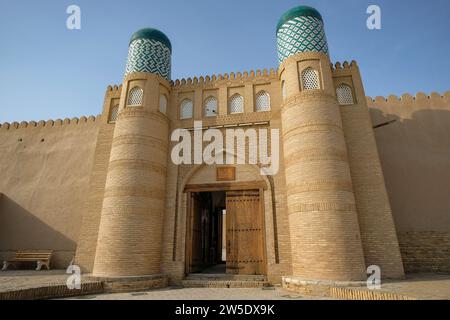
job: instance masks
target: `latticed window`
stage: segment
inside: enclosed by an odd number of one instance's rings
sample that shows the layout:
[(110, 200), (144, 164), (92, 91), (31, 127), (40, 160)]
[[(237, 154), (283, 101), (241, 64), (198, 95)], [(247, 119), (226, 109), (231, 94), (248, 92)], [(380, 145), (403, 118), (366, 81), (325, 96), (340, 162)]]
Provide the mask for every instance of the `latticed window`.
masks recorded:
[(117, 119), (119, 109), (119, 105), (114, 105), (110, 110), (108, 121), (110, 123), (115, 123)]
[(341, 84), (337, 87), (336, 92), (338, 101), (340, 105), (350, 105), (354, 104), (354, 102), (352, 90), (350, 86), (345, 84)]
[(211, 96), (212, 97), (209, 97), (205, 100), (204, 111), (205, 116), (208, 117), (217, 116), (217, 100), (216, 98)]
[(308, 68), (303, 71), (302, 70), (301, 78), (303, 86), (303, 90), (313, 90), (320, 89), (319, 75), (317, 71), (311, 68)]
[(230, 100), (229, 111), (231, 114), (238, 113), (243, 113), (244, 111), (244, 100), (242, 96), (238, 94), (236, 94), (232, 96)]
[(142, 106), (143, 100), (143, 89), (142, 89), (139, 87), (135, 87), (130, 90), (127, 103), (128, 106)]
[(167, 110), (167, 102), (168, 104), (167, 98), (163, 93), (161, 96), (160, 94), (159, 107), (159, 111), (164, 114), (166, 114)]
[(186, 99), (182, 101), (180, 108), (180, 119), (188, 119), (192, 118), (193, 114), (193, 104), (192, 100), (188, 99)]
[(282, 96), (283, 100), (285, 100), (287, 96), (286, 88), (284, 79), (281, 84)]
[(270, 111), (270, 98), (269, 94), (265, 91), (261, 91), (257, 93), (256, 98), (256, 110), (257, 112)]

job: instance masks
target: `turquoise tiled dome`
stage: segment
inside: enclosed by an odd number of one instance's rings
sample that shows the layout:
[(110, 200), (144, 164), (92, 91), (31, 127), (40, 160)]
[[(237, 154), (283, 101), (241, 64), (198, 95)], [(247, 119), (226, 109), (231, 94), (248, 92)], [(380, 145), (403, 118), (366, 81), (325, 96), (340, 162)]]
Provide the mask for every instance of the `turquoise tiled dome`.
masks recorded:
[(326, 37), (324, 30), (324, 26), (322, 17), (316, 9), (306, 6), (300, 6), (292, 9), (283, 14), (278, 23), (277, 28), (277, 44), (278, 58), (280, 63), (290, 56), (300, 52), (320, 52), (328, 54), (328, 47)]
[(135, 72), (145, 72), (158, 74), (170, 81), (171, 71), (171, 55), (172, 47), (170, 41), (166, 35), (157, 29), (149, 28), (145, 28), (134, 33), (131, 38), (129, 46), (128, 58), (126, 68), (126, 75)]

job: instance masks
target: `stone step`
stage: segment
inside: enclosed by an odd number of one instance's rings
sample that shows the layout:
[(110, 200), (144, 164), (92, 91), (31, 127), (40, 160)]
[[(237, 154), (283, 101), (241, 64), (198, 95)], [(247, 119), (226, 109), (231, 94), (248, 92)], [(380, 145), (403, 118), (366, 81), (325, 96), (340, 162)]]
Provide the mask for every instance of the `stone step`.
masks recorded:
[(270, 285), (268, 281), (248, 281), (226, 280), (183, 280), (182, 283), (184, 287), (189, 288), (258, 288), (269, 287)]
[(189, 274), (183, 282), (183, 287), (200, 288), (257, 288), (268, 287), (269, 283), (266, 276), (260, 275), (241, 275), (219, 274)]
[(186, 278), (186, 280), (202, 280), (209, 281), (207, 280), (213, 281), (211, 280), (217, 281), (215, 280), (222, 281), (267, 281), (267, 277), (263, 275), (243, 275), (221, 274), (189, 274)]

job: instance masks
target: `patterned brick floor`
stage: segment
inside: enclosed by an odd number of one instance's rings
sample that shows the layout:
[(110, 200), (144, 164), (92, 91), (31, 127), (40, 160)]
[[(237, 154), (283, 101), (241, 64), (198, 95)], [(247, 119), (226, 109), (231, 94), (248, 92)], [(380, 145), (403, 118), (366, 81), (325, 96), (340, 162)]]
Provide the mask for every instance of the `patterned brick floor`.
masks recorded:
[(314, 299), (311, 297), (302, 297), (294, 292), (287, 291), (281, 288), (275, 288), (272, 290), (266, 290), (255, 288), (251, 288), (247, 289), (241, 288), (226, 289), (220, 288), (168, 288), (164, 289), (156, 290), (146, 292), (130, 293), (106, 294), (93, 296), (79, 297), (74, 299), (107, 300), (185, 300), (303, 300)]
[[(167, 299), (171, 300), (184, 299), (195, 299), (200, 300), (211, 299), (224, 300), (228, 299), (241, 300), (251, 300), (294, 299), (298, 300), (307, 299), (311, 299), (311, 297), (303, 297), (299, 294), (277, 287), (271, 290), (265, 290), (260, 288), (242, 289), (200, 288), (184, 288), (182, 289), (173, 287), (164, 289), (151, 291), (140, 293), (106, 294), (93, 296), (79, 297), (76, 299), (134, 299), (138, 300), (143, 299)], [(450, 275), (422, 274), (408, 275), (406, 280), (387, 282), (382, 285), (382, 291), (396, 293), (420, 299), (450, 299)], [(63, 271), (55, 270), (53, 271), (10, 271), (0, 272), (0, 292), (32, 288), (38, 288), (43, 286), (63, 284), (66, 282), (68, 275)], [(84, 278), (83, 282), (88, 280)]]

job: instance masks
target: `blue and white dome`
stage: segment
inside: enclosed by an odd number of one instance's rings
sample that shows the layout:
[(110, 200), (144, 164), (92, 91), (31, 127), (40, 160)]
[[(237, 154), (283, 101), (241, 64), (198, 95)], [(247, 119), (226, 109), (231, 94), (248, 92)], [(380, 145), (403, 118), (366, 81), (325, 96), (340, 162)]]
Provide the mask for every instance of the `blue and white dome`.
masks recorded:
[(130, 41), (125, 75), (136, 72), (144, 72), (158, 74), (168, 80), (171, 78), (171, 55), (172, 47), (169, 39), (165, 34), (158, 30), (150, 28), (145, 28), (134, 33)]
[(322, 17), (316, 9), (306, 6), (299, 6), (287, 11), (280, 19), (277, 26), (277, 47), (279, 64), (281, 63), (287, 58), (301, 52), (320, 52), (328, 54), (328, 48), (327, 41), (324, 29), (324, 25)]

